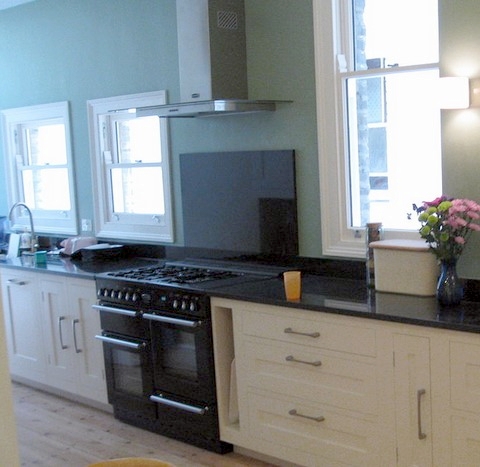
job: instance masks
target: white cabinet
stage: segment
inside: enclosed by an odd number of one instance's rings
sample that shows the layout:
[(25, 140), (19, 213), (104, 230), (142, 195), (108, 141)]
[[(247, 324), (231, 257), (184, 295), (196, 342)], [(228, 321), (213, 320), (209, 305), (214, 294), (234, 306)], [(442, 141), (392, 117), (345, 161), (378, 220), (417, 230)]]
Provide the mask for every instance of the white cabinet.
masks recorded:
[[(391, 433), (383, 416), (384, 402), (383, 379), (377, 359), (377, 339), (375, 327), (370, 321), (299, 310), (238, 302), (223, 302), (214, 299), (213, 307), (214, 343), (218, 333), (224, 333), (228, 314), (231, 309), (234, 347), (224, 354), (223, 347), (217, 346), (217, 378), (229, 376), (230, 385), (219, 381), (219, 408), (222, 438), (237, 445), (294, 463), (307, 466), (378, 466), (393, 465), (395, 453), (391, 440)], [(232, 423), (231, 410), (233, 394), (238, 394), (238, 420)], [(228, 363), (222, 360), (235, 356), (236, 378), (227, 375)], [(231, 388), (231, 381), (236, 379), (237, 388)]]
[(416, 466), (437, 467), (478, 467), (480, 455), (480, 337), (476, 334), (392, 323), (381, 327), (392, 343), (394, 355), (394, 407), (398, 461), (396, 465), (404, 467)]
[(96, 303), (96, 290), (94, 281), (74, 279), (66, 282), (68, 296), (73, 317), (72, 327), (73, 341), (73, 349), (77, 358), (76, 367), (78, 371), (79, 386), (82, 395), (107, 404), (107, 393), (105, 375), (103, 351), (103, 344), (94, 336), (101, 333), (100, 317), (98, 312), (92, 309), (92, 305)]
[[(370, 465), (382, 455), (378, 449), (382, 434), (378, 428), (378, 406), (375, 331), (368, 328), (368, 322), (353, 323), (309, 313), (287, 312), (271, 314), (267, 309), (256, 306), (243, 308), (238, 315), (242, 323), (243, 333), (238, 346), (242, 364), (238, 366), (237, 383), (247, 395), (244, 409), (249, 410), (249, 431), (255, 438), (295, 449), (316, 460), (313, 465), (331, 464), (337, 459), (341, 459), (349, 465)], [(297, 462), (297, 454), (293, 453), (288, 460)]]
[(312, 311), (215, 298), (212, 302), (212, 317), (221, 439), (246, 449), (303, 466), (314, 467), (335, 466), (478, 467), (480, 457), (480, 336), (476, 334)]
[[(393, 393), (391, 411), (394, 415), (394, 438), (397, 454), (397, 466), (408, 467), (418, 466), (433, 467), (478, 467), (480, 457), (480, 338), (478, 334), (393, 323), (378, 323), (378, 334), (382, 339), (381, 349), (387, 355), (393, 352)], [(384, 365), (384, 374), (389, 378), (389, 367)]]
[(45, 333), (45, 347), (47, 355), (47, 370), (51, 384), (60, 389), (102, 402), (107, 403), (102, 346), (94, 337), (100, 330), (99, 315), (93, 311), (91, 307), (96, 301), (95, 289), (93, 281), (70, 278), (63, 276), (45, 275), (40, 278), (39, 284), (42, 296), (44, 329)]
[(446, 461), (437, 465), (457, 467), (478, 466), (480, 457), (480, 336), (459, 334), (451, 338), (448, 342), (448, 360), (449, 364), (448, 385), (446, 385), (446, 397), (440, 408), (444, 417), (443, 424), (448, 428), (448, 434), (443, 441), (449, 448), (445, 455)]
[(59, 390), (103, 404), (107, 404), (107, 397), (102, 344), (93, 337), (100, 332), (99, 314), (90, 308), (96, 301), (95, 285), (93, 280), (76, 278), (68, 276), (5, 268), (1, 268), (3, 300), (11, 375), (24, 382), (38, 383), (46, 389)]
[(74, 364), (73, 339), (72, 325), (73, 317), (67, 305), (67, 297), (63, 279), (58, 276), (49, 275), (39, 280), (42, 300), (44, 330), (45, 334), (45, 350), (47, 354), (48, 370), (51, 384), (60, 389), (70, 390), (76, 378), (76, 369)]
[(12, 376), (24, 377), (41, 383), (46, 382), (46, 359), (44, 348), (42, 325), (41, 305), (38, 298), (37, 275), (29, 271), (9, 269), (2, 269), (1, 273), (2, 295), (10, 369)]
[(430, 367), (430, 338), (396, 333), (393, 336), (394, 358), (395, 417), (396, 421), (397, 466), (433, 466), (432, 437), (432, 421)]

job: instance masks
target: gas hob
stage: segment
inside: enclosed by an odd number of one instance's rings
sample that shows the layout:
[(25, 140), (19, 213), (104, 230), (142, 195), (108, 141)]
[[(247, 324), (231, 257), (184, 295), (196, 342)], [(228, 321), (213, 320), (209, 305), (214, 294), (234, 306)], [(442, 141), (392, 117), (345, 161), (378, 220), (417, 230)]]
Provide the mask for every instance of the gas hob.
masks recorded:
[(203, 264), (191, 264), (184, 262), (169, 262), (121, 270), (99, 274), (96, 276), (98, 280), (107, 280), (110, 282), (137, 284), (138, 288), (143, 285), (152, 287), (157, 286), (180, 288), (188, 290), (206, 291), (228, 285), (271, 277), (271, 273), (262, 271), (242, 270), (238, 268), (228, 268), (224, 266)]
[(191, 284), (197, 284), (210, 281), (237, 277), (241, 277), (243, 274), (230, 271), (203, 268), (187, 266), (171, 265), (165, 265), (153, 266), (107, 273), (108, 277), (149, 283), (168, 284), (176, 284), (180, 285)]

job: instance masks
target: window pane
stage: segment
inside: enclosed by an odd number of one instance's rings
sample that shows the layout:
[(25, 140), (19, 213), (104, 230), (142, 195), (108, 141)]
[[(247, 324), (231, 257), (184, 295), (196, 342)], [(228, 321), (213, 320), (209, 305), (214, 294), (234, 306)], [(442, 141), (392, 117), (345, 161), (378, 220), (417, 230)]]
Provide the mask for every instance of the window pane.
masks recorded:
[(406, 215), (412, 211), (412, 204), (437, 197), (441, 192), (440, 121), (435, 85), (438, 75), (437, 70), (395, 74), (384, 77), (383, 104), (386, 110), (384, 123), (372, 123), (370, 105), (378, 106), (378, 100), (375, 95), (372, 100), (371, 91), (376, 87), (368, 85), (370, 80), (378, 81), (379, 77), (365, 78), (351, 78), (347, 80), (349, 122), (348, 120), (351, 208), (351, 226), (356, 227), (364, 226), (368, 222), (381, 221), (387, 228), (412, 229)]
[(379, 126), (367, 125), (368, 129), (369, 166), (370, 173), (387, 173), (387, 138), (386, 125)]
[(161, 151), (160, 122), (158, 117), (153, 116), (116, 121), (116, 133), (118, 145), (118, 163), (149, 162), (161, 162), (162, 158)]
[(376, 59), (380, 61), (371, 64), (371, 68), (414, 65), (424, 63), (438, 63), (438, 0), (353, 0), (354, 12), (355, 46), (355, 70), (367, 69), (367, 60)]
[(23, 183), (26, 204), (31, 208), (38, 210), (50, 210), (69, 211), (71, 207), (68, 173), (68, 168), (58, 168), (54, 169), (28, 170), (22, 171)]
[(65, 128), (63, 124), (50, 124), (25, 129), (27, 161), (25, 161), (25, 165), (62, 165), (67, 163), (66, 145), (65, 136)]
[(165, 208), (163, 192), (162, 167), (134, 167), (132, 168), (115, 168), (111, 170), (112, 193), (113, 199), (113, 212), (118, 213), (143, 214), (161, 215), (165, 214)]

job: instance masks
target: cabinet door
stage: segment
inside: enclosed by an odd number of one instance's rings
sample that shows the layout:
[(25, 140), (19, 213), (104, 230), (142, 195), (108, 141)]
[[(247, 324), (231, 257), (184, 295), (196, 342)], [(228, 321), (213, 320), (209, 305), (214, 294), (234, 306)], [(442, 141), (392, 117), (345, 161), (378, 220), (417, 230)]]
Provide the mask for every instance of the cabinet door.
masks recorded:
[(430, 386), (430, 343), (428, 338), (399, 334), (394, 334), (394, 364), (395, 406), (397, 441), (397, 466), (432, 466), (432, 424)]
[(82, 395), (98, 401), (107, 403), (107, 395), (105, 377), (103, 351), (102, 343), (94, 337), (101, 332), (99, 313), (91, 308), (96, 301), (96, 292), (94, 280), (68, 280), (67, 289), (69, 304), (73, 317), (72, 327), (73, 341), (73, 351), (76, 357), (77, 375), (79, 379), (78, 392)]
[(456, 336), (450, 342), (449, 352), (450, 356), (450, 410), (449, 417), (451, 425), (451, 433), (449, 439), (451, 443), (451, 451), (450, 466), (461, 467), (473, 467), (479, 465), (480, 453), (480, 345), (475, 338), (468, 341), (462, 341)]
[(43, 340), (41, 314), (41, 308), (35, 276), (29, 272), (6, 269), (2, 269), (2, 290), (6, 329), (11, 375), (23, 377), (39, 382), (45, 382), (46, 360), (43, 347)]
[(65, 291), (65, 281), (63, 277), (59, 276), (45, 276), (49, 279), (43, 279), (39, 282), (42, 293), (43, 308), (45, 332), (45, 345), (48, 355), (48, 366), (49, 384), (61, 389), (70, 390), (74, 389), (74, 382), (76, 378), (76, 373), (73, 349), (74, 345), (72, 331), (73, 316), (69, 308), (69, 303)]

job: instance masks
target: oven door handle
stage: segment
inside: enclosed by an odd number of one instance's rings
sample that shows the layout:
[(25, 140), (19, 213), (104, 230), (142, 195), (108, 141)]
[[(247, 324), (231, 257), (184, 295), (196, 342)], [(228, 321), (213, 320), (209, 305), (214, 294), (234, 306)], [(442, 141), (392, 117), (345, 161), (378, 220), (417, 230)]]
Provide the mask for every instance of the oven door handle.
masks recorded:
[(116, 345), (134, 349), (139, 350), (147, 345), (144, 343), (137, 343), (115, 338), (102, 335), (95, 335), (95, 338), (104, 342)]
[(204, 415), (208, 409), (208, 407), (199, 407), (187, 404), (182, 403), (165, 398), (161, 393), (157, 395), (151, 395), (150, 398), (151, 401), (169, 406), (180, 409), (186, 411), (201, 415)]
[(93, 306), (92, 304), (92, 308), (98, 310), (98, 311), (102, 311), (123, 315), (130, 316), (134, 317), (137, 316), (137, 312), (131, 310), (127, 310), (119, 308), (111, 307), (103, 305), (98, 305), (94, 304)]
[(144, 313), (142, 316), (146, 319), (156, 321), (167, 323), (193, 328), (200, 326), (203, 323), (200, 321), (195, 321), (169, 317), (167, 316)]

